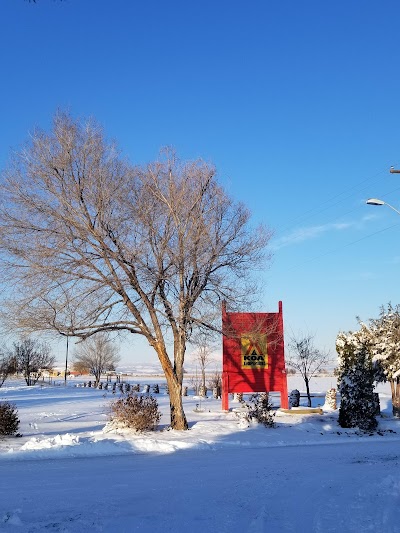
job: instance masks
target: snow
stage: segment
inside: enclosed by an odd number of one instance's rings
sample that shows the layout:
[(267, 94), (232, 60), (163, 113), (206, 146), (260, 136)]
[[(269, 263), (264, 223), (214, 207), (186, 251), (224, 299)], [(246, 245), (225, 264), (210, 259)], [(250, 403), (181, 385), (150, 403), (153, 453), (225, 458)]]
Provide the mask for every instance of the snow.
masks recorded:
[[(324, 413), (307, 415), (276, 413), (276, 429), (244, 424), (234, 412), (222, 413), (220, 400), (190, 396), (183, 400), (190, 428), (187, 432), (169, 431), (168, 398), (163, 387), (157, 397), (163, 414), (159, 431), (140, 435), (128, 430), (116, 430), (108, 422), (109, 403), (120, 393), (73, 386), (83, 380), (70, 380), (67, 387), (60, 385), (27, 387), (21, 382), (7, 381), (0, 390), (0, 399), (15, 403), (19, 411), (21, 437), (0, 439), (0, 530), (20, 532), (56, 531), (69, 532), (97, 531), (128, 532), (262, 532), (336, 532), (371, 531), (400, 532), (398, 513), (400, 502), (400, 421), (391, 416), (390, 386), (379, 385), (382, 415), (379, 419), (378, 432), (372, 435), (340, 428), (337, 422), (338, 412), (324, 406), (325, 391), (336, 386), (334, 377), (312, 379), (313, 406), (321, 405)], [(131, 383), (163, 385), (163, 380), (135, 377)], [(289, 389), (305, 390), (301, 380), (295, 376), (289, 378)]]

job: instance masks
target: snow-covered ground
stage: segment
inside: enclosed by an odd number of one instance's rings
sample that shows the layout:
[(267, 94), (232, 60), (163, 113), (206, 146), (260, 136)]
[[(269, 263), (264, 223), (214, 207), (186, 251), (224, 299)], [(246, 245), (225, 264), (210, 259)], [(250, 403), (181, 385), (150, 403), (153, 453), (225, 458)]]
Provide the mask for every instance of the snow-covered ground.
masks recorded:
[[(369, 435), (340, 428), (337, 423), (338, 412), (325, 409), (322, 415), (289, 415), (278, 411), (275, 419), (278, 427), (270, 429), (255, 425), (243, 428), (234, 412), (222, 413), (220, 401), (189, 396), (183, 399), (190, 429), (187, 433), (168, 430), (168, 397), (162, 389), (158, 399), (163, 414), (159, 431), (146, 434), (112, 430), (107, 427), (109, 404), (115, 397), (112, 392), (73, 386), (82, 379), (69, 380), (68, 388), (61, 385), (27, 387), (21, 382), (8, 381), (0, 390), (0, 399), (14, 402), (19, 410), (21, 438), (0, 439), (0, 531), (34, 532), (39, 531), (170, 532), (301, 532), (400, 532), (400, 421), (392, 418), (389, 386), (380, 386), (381, 415), (377, 434)], [(334, 377), (313, 379), (314, 405), (324, 404), (324, 392), (335, 385)], [(289, 377), (289, 390), (304, 388), (298, 377)], [(162, 384), (162, 379), (134, 378), (133, 382)]]

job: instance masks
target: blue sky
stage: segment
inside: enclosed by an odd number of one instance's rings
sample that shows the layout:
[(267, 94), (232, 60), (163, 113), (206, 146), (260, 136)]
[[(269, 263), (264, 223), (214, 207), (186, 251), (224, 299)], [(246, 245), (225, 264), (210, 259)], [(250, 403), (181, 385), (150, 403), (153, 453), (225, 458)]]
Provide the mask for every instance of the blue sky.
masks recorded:
[[(154, 159), (162, 146), (173, 145), (182, 158), (202, 157), (215, 163), (221, 180), (233, 196), (249, 205), (255, 218), (275, 230), (271, 246), (274, 256), (269, 269), (263, 276), (265, 292), (261, 311), (277, 311), (278, 300), (282, 300), (287, 336), (301, 332), (314, 332), (317, 346), (333, 351), (337, 331), (356, 328), (356, 314), (365, 319), (378, 315), (380, 304), (400, 302), (400, 216), (386, 207), (365, 206), (367, 197), (378, 197), (399, 208), (400, 204), (400, 175), (388, 173), (390, 165), (400, 166), (400, 35), (398, 31), (400, 4), (396, 1), (269, 1), (205, 0), (201, 2), (149, 0), (145, 2), (114, 0), (37, 0), (37, 4), (21, 0), (2, 0), (0, 26), (1, 81), (0, 163), (3, 167), (12, 148), (20, 146), (34, 126), (48, 127), (57, 108), (68, 109), (74, 116), (95, 116), (111, 138), (115, 138), (132, 161), (143, 162)], [(134, 348), (124, 350), (125, 360), (156, 359), (143, 344), (137, 341)]]

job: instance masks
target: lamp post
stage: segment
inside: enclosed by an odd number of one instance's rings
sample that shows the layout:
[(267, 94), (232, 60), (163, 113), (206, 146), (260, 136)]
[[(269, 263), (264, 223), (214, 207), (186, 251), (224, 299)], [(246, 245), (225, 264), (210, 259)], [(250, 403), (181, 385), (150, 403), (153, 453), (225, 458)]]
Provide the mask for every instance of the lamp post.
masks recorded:
[(65, 388), (67, 385), (67, 378), (68, 364), (68, 360), (69, 342), (69, 332), (67, 332), (66, 341), (66, 354), (65, 369), (65, 373), (64, 382)]
[(400, 211), (393, 207), (393, 206), (382, 200), (374, 198), (371, 198), (366, 201), (366, 204), (371, 205), (378, 206), (385, 205), (387, 206), (398, 214), (400, 215)]

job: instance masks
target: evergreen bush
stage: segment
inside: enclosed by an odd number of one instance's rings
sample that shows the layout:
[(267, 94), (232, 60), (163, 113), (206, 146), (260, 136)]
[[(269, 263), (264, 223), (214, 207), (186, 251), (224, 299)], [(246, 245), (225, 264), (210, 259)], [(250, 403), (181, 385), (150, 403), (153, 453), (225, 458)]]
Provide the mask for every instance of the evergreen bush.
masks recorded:
[(341, 398), (341, 402), (339, 410), (339, 425), (344, 428), (350, 428), (357, 427), (364, 431), (374, 431), (378, 424), (376, 418), (376, 402), (374, 396), (374, 382), (375, 374), (372, 359), (370, 342), (363, 328), (359, 331), (347, 334), (342, 333), (337, 336), (336, 347), (339, 356), (338, 379), (338, 388)]
[(8, 402), (0, 402), (0, 437), (5, 436), (18, 436), (18, 430), (20, 422), (17, 409), (15, 405)]

